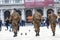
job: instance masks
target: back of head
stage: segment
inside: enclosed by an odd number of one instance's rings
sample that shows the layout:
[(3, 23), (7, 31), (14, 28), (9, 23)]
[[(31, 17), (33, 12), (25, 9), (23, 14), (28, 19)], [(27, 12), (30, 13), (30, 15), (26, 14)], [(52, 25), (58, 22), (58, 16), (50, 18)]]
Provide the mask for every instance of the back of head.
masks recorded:
[(43, 14), (43, 10), (39, 8), (36, 8), (37, 13), (38, 11), (42, 16)]
[(54, 12), (54, 10), (50, 9), (47, 11), (48, 14), (52, 12)]
[(50, 9), (47, 11), (47, 16), (51, 14), (54, 14), (54, 10)]
[(21, 11), (19, 9), (15, 12), (18, 12), (21, 17)]
[(16, 11), (18, 10), (14, 8), (13, 10)]

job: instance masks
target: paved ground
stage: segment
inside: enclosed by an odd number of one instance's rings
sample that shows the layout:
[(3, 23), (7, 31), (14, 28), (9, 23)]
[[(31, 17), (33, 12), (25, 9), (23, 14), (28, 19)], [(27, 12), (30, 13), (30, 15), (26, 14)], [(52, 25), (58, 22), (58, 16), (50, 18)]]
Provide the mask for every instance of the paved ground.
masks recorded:
[[(3, 25), (2, 30), (0, 33), (0, 40), (60, 40), (60, 29), (57, 24), (56, 31), (56, 36), (53, 37), (52, 34), (50, 27), (48, 30), (46, 27), (40, 27), (40, 36), (38, 37), (35, 36), (34, 27), (32, 26), (28, 26), (20, 27), (20, 29), (18, 33), (18, 36), (17, 37), (13, 37), (13, 32), (9, 32), (9, 30), (5, 31), (5, 29), (6, 29)], [(27, 33), (27, 35), (24, 34)], [(22, 36), (21, 34), (22, 32)]]

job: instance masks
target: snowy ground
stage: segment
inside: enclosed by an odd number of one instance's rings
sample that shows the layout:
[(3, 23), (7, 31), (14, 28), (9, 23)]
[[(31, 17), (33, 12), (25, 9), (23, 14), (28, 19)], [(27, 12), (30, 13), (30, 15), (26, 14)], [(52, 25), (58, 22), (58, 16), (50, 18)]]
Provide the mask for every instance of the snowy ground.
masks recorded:
[[(17, 37), (13, 37), (13, 32), (9, 32), (8, 29), (6, 32), (5, 29), (6, 29), (3, 25), (2, 30), (0, 33), (0, 40), (60, 40), (60, 29), (57, 24), (56, 31), (56, 36), (52, 36), (52, 33), (50, 28), (48, 29), (45, 27), (40, 27), (40, 36), (36, 37), (35, 35), (34, 28), (35, 27), (31, 26), (20, 27), (20, 31), (18, 32), (18, 36)], [(27, 33), (27, 35), (24, 34)], [(23, 33), (22, 35), (20, 34)]]

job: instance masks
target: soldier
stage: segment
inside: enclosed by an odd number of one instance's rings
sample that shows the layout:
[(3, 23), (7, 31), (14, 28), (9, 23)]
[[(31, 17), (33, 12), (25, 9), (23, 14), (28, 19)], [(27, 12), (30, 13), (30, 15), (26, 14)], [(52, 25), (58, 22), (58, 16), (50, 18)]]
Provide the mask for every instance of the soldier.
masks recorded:
[(58, 19), (59, 29), (60, 27), (60, 9), (58, 9)]
[(14, 35), (15, 38), (17, 35), (18, 27), (19, 25), (18, 24), (21, 18), (21, 17), (16, 10), (15, 8), (13, 11), (13, 12), (10, 17), (10, 20), (12, 23)]
[(42, 14), (36, 11), (34, 15), (33, 16), (33, 22), (36, 34), (36, 36), (39, 36), (40, 28), (39, 29), (40, 25), (40, 24), (42, 20)]
[(49, 12), (52, 13), (48, 15), (48, 18), (50, 22), (52, 31), (53, 32), (53, 36), (55, 36), (55, 34), (56, 22), (57, 17), (54, 13), (54, 11)]

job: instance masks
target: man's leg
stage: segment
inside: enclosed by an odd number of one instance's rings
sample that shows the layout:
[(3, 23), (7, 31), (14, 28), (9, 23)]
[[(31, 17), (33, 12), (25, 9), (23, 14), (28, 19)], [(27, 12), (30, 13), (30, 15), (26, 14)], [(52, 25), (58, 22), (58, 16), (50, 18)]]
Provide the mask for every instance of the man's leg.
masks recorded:
[(40, 29), (38, 25), (36, 28), (36, 36), (39, 36)]
[(52, 24), (51, 27), (53, 34), (54, 37), (55, 35), (55, 27), (56, 29), (55, 24)]
[(19, 30), (19, 24), (18, 26), (18, 32)]
[(12, 37), (16, 37), (17, 36), (17, 32), (18, 31), (14, 30), (14, 36)]
[(17, 36), (17, 32), (14, 32), (14, 36), (12, 37), (16, 37)]

